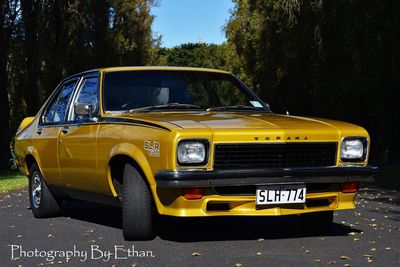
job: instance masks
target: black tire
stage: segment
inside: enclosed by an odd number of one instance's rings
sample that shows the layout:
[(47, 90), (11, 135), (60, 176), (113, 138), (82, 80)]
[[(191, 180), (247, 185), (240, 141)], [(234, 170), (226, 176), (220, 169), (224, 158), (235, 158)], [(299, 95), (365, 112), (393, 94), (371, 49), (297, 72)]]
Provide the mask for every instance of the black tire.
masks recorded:
[(122, 192), (122, 221), (123, 235), (126, 240), (148, 240), (154, 238), (153, 231), (153, 222), (152, 199), (150, 190), (141, 174), (139, 173), (135, 167), (128, 163), (124, 165)]
[(307, 213), (301, 214), (301, 219), (303, 227), (303, 229), (310, 233), (325, 233), (329, 231), (332, 225), (333, 221), (333, 216), (334, 212), (332, 211), (320, 211), (322, 212), (317, 212)]
[[(29, 173), (29, 197), (31, 209), (35, 218), (44, 218), (57, 216), (60, 210), (60, 206), (53, 195), (50, 191), (36, 163), (31, 166)], [(40, 189), (38, 189), (38, 184), (40, 185)]]

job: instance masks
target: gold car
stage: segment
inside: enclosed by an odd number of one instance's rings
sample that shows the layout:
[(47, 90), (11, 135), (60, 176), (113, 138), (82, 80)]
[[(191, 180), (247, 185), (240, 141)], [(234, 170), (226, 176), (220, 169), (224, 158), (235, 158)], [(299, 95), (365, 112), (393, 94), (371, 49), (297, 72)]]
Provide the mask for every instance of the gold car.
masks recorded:
[(155, 214), (184, 217), (229, 216), (274, 216), (300, 214), (306, 227), (324, 229), (332, 223), (334, 210), (354, 209), (354, 200), (360, 181), (368, 181), (377, 168), (368, 166), (369, 137), (367, 131), (356, 125), (332, 120), (274, 114), (261, 99), (232, 74), (219, 70), (172, 67), (119, 67), (89, 71), (71, 76), (61, 82), (36, 116), (23, 119), (15, 138), (15, 161), (29, 179), (30, 204), (35, 217), (55, 216), (59, 210), (59, 199), (68, 197), (122, 206), (123, 232), (125, 239), (147, 239), (153, 236), (152, 222)]

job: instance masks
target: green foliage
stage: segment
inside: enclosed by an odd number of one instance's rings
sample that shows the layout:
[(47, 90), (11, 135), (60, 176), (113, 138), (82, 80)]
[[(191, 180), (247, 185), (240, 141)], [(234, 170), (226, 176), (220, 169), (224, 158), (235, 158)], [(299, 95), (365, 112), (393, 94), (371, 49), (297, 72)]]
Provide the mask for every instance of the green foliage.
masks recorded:
[(154, 17), (150, 14), (150, 8), (155, 4), (155, 0), (107, 0), (103, 1), (93, 0), (48, 1), (30, 0), (0, 0), (0, 115), (0, 123), (2, 127), (0, 142), (0, 169), (6, 169), (9, 156), (8, 151), (10, 136), (14, 133), (23, 117), (35, 115), (44, 101), (54, 89), (59, 81), (68, 75), (89, 69), (111, 66), (130, 65), (144, 65), (153, 64), (157, 59), (157, 53), (160, 40), (152, 36), (151, 25)]
[(227, 61), (226, 63), (225, 51), (226, 44), (218, 45), (213, 44), (195, 43), (188, 43), (172, 48), (162, 48), (159, 53), (160, 57), (159, 61), (159, 65), (178, 66), (199, 67), (210, 68), (224, 69), (226, 67)]
[(28, 181), (27, 177), (23, 176), (9, 175), (11, 176), (0, 176), (0, 193), (3, 192), (15, 189), (22, 188), (28, 185)]
[(72, 0), (68, 1), (10, 0), (0, 0), (0, 123), (3, 127), (0, 142), (0, 169), (7, 167), (9, 140), (23, 117), (35, 114), (39, 107), (62, 78), (70, 74), (92, 68), (125, 65), (161, 65), (202, 67), (222, 69), (233, 72), (270, 104), (275, 112), (282, 113), (289, 110), (291, 114), (319, 116), (349, 121), (363, 126), (370, 132), (372, 141), (371, 157), (376, 160), (400, 162), (400, 143), (398, 139), (400, 128), (400, 0), (331, 0), (234, 0), (235, 6), (225, 28), (227, 42), (221, 45), (188, 43), (172, 48), (160, 48), (160, 36), (153, 36), (151, 29), (153, 18), (149, 10), (157, 3), (153, 0)]
[(256, 90), (265, 101), (271, 104), (273, 111), (281, 113), (289, 109), (292, 114), (321, 116), (353, 122), (362, 125), (370, 132), (373, 143), (371, 152), (374, 159), (400, 162), (400, 144), (398, 137), (400, 130), (400, 74), (400, 2), (380, 0), (369, 1), (359, 0), (312, 1), (290, 0), (235, 0), (235, 7), (226, 26), (229, 50), (237, 55), (232, 57), (235, 61), (230, 64), (230, 69), (241, 77)]

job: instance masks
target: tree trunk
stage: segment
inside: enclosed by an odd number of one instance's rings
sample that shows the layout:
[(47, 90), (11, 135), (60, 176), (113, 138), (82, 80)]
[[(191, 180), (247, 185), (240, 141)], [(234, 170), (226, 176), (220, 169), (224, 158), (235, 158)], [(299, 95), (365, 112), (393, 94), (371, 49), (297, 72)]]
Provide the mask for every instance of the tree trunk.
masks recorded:
[[(3, 19), (4, 17), (1, 11), (0, 18), (0, 126), (1, 130), (0, 139), (0, 169), (8, 169), (8, 162), (10, 155), (9, 149), (10, 133), (9, 121), (10, 117), (10, 110), (8, 90), (7, 63), (8, 54), (9, 50), (9, 43), (8, 36)], [(2, 10), (3, 12), (3, 2), (2, 4)]]
[(38, 12), (39, 8), (39, 1), (32, 1), (24, 0), (26, 1), (21, 1), (22, 17), (25, 35), (25, 41), (24, 48), (25, 46), (26, 64), (26, 84), (24, 89), (24, 93), (25, 101), (27, 105), (27, 115), (31, 116), (35, 115), (38, 110), (39, 106), (39, 90), (38, 83), (40, 71), (39, 72), (38, 34), (39, 36), (38, 27), (38, 20), (39, 16)]

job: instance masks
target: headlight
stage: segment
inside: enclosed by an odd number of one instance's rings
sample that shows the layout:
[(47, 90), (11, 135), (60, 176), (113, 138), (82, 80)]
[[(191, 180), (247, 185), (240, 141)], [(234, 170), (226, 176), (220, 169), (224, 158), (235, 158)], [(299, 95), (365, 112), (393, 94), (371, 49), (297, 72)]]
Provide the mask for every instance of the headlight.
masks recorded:
[(177, 151), (177, 155), (178, 163), (182, 165), (202, 165), (206, 164), (208, 150), (207, 152), (208, 146), (208, 142), (205, 140), (198, 141), (196, 140), (184, 140), (179, 143)]
[(367, 139), (364, 137), (347, 137), (349, 138), (344, 138), (342, 142), (340, 152), (341, 160), (346, 162), (350, 161), (357, 162), (364, 161), (366, 157), (367, 147)]

